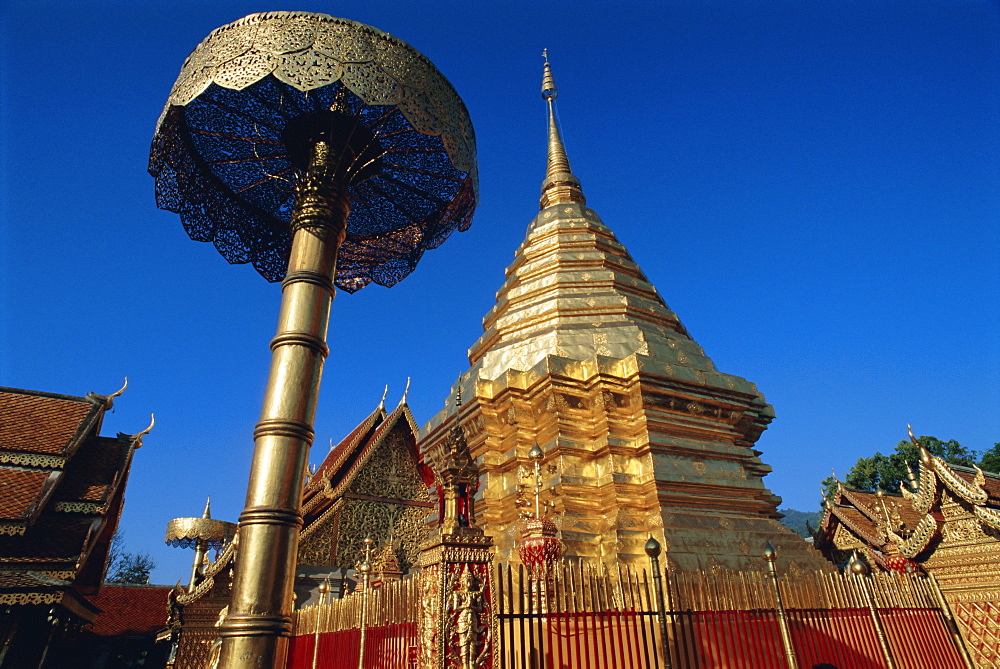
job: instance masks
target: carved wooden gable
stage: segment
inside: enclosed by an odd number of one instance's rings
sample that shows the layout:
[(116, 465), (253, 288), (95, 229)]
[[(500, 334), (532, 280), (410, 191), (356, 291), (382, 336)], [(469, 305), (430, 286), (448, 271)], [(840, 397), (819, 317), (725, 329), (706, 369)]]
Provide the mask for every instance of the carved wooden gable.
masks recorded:
[(432, 504), (415, 439), (416, 429), (408, 407), (403, 405), (381, 420), (375, 420), (363, 437), (350, 444), (350, 454), (338, 447), (327, 457), (339, 459), (341, 465), (335, 470), (325, 462), (318, 472), (323, 477), (310, 483), (310, 488), (316, 491), (306, 504), (307, 524), (301, 535), (299, 563), (312, 565), (351, 568), (358, 561), (366, 536), (374, 539), (378, 553), (391, 537), (399, 564), (405, 572), (416, 560)]

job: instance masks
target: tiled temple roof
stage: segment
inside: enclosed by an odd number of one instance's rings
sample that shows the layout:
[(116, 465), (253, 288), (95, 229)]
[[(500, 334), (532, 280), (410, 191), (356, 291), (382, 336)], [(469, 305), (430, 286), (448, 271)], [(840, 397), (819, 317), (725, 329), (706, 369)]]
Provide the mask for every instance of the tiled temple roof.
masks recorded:
[(0, 447), (3, 451), (61, 456), (65, 456), (72, 452), (86, 433), (90, 432), (103, 415), (105, 409), (99, 396), (75, 397), (0, 387)]
[(109, 545), (120, 515), (125, 484), (138, 436), (100, 437), (99, 432), (105, 411), (112, 407), (113, 398), (94, 394), (78, 397), (0, 387), (0, 577), (0, 593), (74, 589), (82, 593), (95, 591), (102, 580)]
[(900, 494), (876, 493), (854, 490), (841, 483), (834, 497), (827, 502), (826, 509), (816, 536), (815, 545), (830, 556), (838, 549), (836, 538), (838, 528), (844, 528), (864, 546), (864, 552), (883, 569), (890, 557), (897, 556), (922, 562), (927, 559), (926, 550), (933, 549), (935, 537), (941, 537), (941, 499), (949, 499), (965, 507), (969, 516), (994, 529), (1000, 526), (1000, 476), (985, 473), (978, 469), (951, 465), (925, 452), (925, 456), (919, 464), (919, 486), (914, 492), (905, 487)]
[(45, 483), (50, 477), (53, 472), (43, 470), (37, 471), (0, 468), (0, 519), (16, 521), (24, 520), (31, 516), (35, 506), (36, 501), (45, 489)]
[(107, 584), (103, 586), (98, 594), (87, 597), (88, 601), (101, 610), (94, 621), (91, 631), (98, 636), (140, 635), (153, 633), (165, 628), (169, 593), (174, 589), (170, 586), (122, 585)]

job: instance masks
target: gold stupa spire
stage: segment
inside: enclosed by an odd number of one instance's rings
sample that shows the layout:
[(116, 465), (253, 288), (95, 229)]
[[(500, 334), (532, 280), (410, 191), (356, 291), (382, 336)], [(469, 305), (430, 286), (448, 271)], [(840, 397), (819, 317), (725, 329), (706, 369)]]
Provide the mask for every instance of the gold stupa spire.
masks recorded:
[[(622, 244), (584, 200), (579, 182), (572, 174), (556, 124), (552, 102), (557, 91), (547, 62), (541, 92), (549, 107), (549, 152), (541, 203), (483, 322), (483, 334), (469, 350), (470, 367), (452, 388), (466, 399), (460, 414), (453, 400), (422, 429), (421, 448), (425, 453), (446, 453), (452, 439), (461, 439), (479, 475), (485, 474), (485, 490), (477, 502), (476, 520), (496, 542), (496, 561), (540, 564), (559, 552), (558, 531), (542, 507), (542, 485), (558, 494), (562, 539), (567, 555), (598, 562), (647, 560), (646, 541), (652, 535), (669, 552), (670, 570), (700, 571), (720, 566), (741, 570), (761, 568), (751, 549), (770, 536), (783, 551), (781, 566), (793, 563), (804, 569), (830, 569), (828, 562), (776, 520), (779, 500), (762, 482), (769, 469), (753, 446), (775, 414), (751, 381), (718, 371)], [(539, 449), (526, 464), (523, 455), (536, 439), (565, 474), (542, 477)]]
[(544, 64), (541, 94), (548, 107), (548, 152), (546, 177), (543, 182), (540, 203), (541, 210), (557, 204), (570, 203), (585, 204), (586, 200), (579, 181), (572, 173), (564, 145), (555, 118), (554, 101), (558, 94), (547, 55), (547, 50), (543, 50)]

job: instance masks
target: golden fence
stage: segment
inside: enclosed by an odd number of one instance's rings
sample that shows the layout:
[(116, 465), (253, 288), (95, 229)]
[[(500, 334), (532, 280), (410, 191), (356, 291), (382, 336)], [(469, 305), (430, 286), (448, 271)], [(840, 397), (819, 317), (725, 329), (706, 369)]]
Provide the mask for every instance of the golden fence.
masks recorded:
[(420, 576), (412, 576), (402, 580), (383, 582), (380, 586), (360, 589), (342, 598), (301, 609), (293, 613), (293, 636), (286, 665), (290, 669), (341, 669), (346, 667), (369, 669), (408, 669), (414, 665), (418, 648), (417, 623), (420, 612)]
[(417, 622), (419, 614), (419, 578), (414, 575), (398, 581), (385, 581), (378, 587), (368, 589), (366, 606), (364, 589), (358, 589), (342, 598), (333, 598), (325, 603), (302, 608), (293, 613), (293, 628), (296, 634), (336, 632), (351, 629), (358, 629), (363, 626), (374, 627), (396, 623)]
[[(761, 572), (720, 572), (696, 572), (673, 574), (669, 576), (671, 600), (677, 609), (699, 611), (773, 609), (777, 607), (774, 590), (767, 575)], [(838, 573), (803, 572), (795, 575), (779, 577), (778, 582), (784, 605), (788, 609), (868, 608), (869, 604), (862, 579)], [(876, 573), (866, 578), (878, 608), (938, 608), (939, 602), (934, 586), (928, 579), (897, 573)]]
[[(778, 577), (776, 581), (765, 572), (713, 572), (668, 574), (658, 581), (648, 569), (627, 565), (609, 566), (564, 559), (535, 578), (521, 565), (495, 567), (492, 595), (496, 669), (806, 669), (825, 663), (843, 669), (964, 669), (970, 667), (949, 612), (932, 580), (903, 574), (877, 574), (865, 577), (813, 572)], [(295, 612), (290, 669), (360, 668), (365, 669), (408, 669), (417, 666), (421, 586), (418, 575)]]
[(569, 667), (580, 669), (604, 667), (627, 667), (631, 669), (651, 669), (658, 666), (662, 644), (652, 586), (644, 571), (635, 570), (627, 566), (609, 568), (579, 561), (564, 560), (534, 579), (523, 566), (497, 566), (494, 600), (497, 613), (497, 668)]
[[(965, 669), (968, 665), (949, 613), (931, 580), (903, 574), (878, 574), (866, 577), (814, 572), (778, 577), (776, 584), (766, 572), (706, 572), (669, 574), (658, 583), (648, 569), (623, 565), (610, 567), (565, 560), (535, 579), (523, 566), (498, 566), (494, 596), (497, 611), (498, 669), (602, 669), (616, 667), (635, 669), (698, 669), (712, 667), (731, 669), (798, 669), (826, 663), (842, 669)], [(657, 587), (665, 602), (662, 612), (658, 606)]]

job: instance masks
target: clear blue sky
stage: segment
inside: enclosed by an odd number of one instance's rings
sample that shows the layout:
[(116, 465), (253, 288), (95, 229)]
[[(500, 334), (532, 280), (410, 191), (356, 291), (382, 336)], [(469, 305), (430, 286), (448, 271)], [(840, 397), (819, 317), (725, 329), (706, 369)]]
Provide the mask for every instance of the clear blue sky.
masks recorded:
[(482, 201), (472, 227), (426, 255), (413, 275), (392, 289), (373, 286), (335, 301), (313, 461), (375, 406), (387, 382), (393, 404), (412, 375), (411, 406), (421, 424), (443, 406), (450, 383), (468, 364), (466, 355), (536, 207), (544, 166), (544, 107), (539, 95), (541, 49), (548, 47), (559, 88), (559, 112), (571, 161), (588, 197), (721, 370), (756, 382), (778, 415), (757, 445), (775, 471), (764, 481), (794, 509), (816, 508), (818, 480), (877, 450), (890, 451), (911, 422), (915, 430), (984, 450), (1000, 439), (1000, 264), (1000, 11), (995, 1), (776, 1), (488, 3), (336, 2), (275, 6), (237, 2), (59, 2), (7, 0), (0, 9), (0, 268), (0, 384), (68, 394), (111, 393), (128, 374), (131, 386), (106, 421), (105, 433), (139, 431), (155, 411), (158, 425), (134, 460), (122, 525), (130, 550), (148, 550), (159, 562), (155, 582), (186, 580), (191, 553), (162, 546), (163, 527), (171, 517), (197, 514), (210, 493), (217, 517), (235, 520), (241, 506), (280, 292), (248, 266), (228, 266), (211, 245), (189, 241), (176, 215), (155, 209), (146, 163), (155, 122), (185, 56), (214, 28), (252, 12), (285, 9), (319, 11), (371, 24), (411, 43), (438, 65), (467, 103), (478, 135)]

